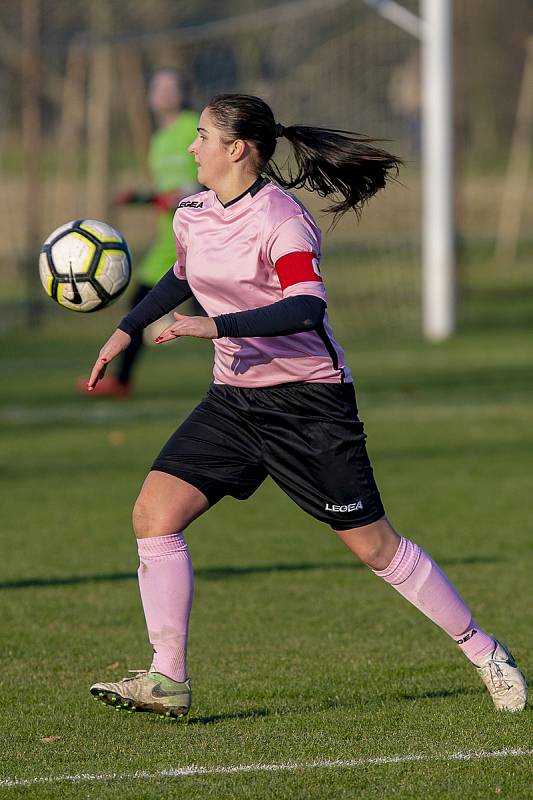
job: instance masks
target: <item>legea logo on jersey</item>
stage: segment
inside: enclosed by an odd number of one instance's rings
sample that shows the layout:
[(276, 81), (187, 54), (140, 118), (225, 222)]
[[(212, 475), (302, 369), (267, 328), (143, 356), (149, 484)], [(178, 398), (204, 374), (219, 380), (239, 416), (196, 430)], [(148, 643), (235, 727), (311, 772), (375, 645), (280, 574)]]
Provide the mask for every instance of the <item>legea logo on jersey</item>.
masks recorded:
[(182, 201), (178, 204), (177, 208), (191, 207), (192, 208), (202, 208), (203, 206), (203, 201), (189, 201), (185, 200), (187, 201)]
[(326, 511), (331, 511), (337, 513), (343, 513), (355, 511), (363, 510), (363, 505), (361, 500), (357, 500), (356, 502), (348, 504), (340, 505), (334, 504), (330, 504), (326, 501), (325, 508)]

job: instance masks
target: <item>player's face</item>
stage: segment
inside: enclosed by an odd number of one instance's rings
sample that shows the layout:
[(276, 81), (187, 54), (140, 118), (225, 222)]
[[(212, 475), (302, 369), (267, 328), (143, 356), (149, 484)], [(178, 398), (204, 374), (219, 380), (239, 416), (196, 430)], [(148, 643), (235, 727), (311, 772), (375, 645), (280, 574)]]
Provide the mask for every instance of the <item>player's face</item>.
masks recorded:
[(177, 75), (171, 72), (162, 71), (155, 74), (150, 83), (148, 95), (149, 104), (152, 111), (156, 114), (163, 114), (173, 112), (179, 112), (181, 108), (181, 89), (179, 80)]
[(189, 152), (193, 154), (198, 167), (198, 182), (209, 188), (216, 189), (217, 185), (226, 177), (231, 167), (232, 161), (229, 155), (231, 146), (222, 140), (223, 135), (220, 129), (215, 126), (208, 109), (204, 109), (200, 117), (198, 128), (198, 136), (188, 148)]

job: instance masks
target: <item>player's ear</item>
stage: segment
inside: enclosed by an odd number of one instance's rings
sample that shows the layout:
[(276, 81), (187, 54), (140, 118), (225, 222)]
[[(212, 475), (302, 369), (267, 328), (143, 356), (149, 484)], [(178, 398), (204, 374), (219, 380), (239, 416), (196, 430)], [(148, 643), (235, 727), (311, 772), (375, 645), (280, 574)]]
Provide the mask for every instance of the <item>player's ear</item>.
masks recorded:
[(230, 145), (229, 154), (232, 161), (239, 161), (247, 154), (248, 150), (248, 146), (245, 140), (237, 139)]

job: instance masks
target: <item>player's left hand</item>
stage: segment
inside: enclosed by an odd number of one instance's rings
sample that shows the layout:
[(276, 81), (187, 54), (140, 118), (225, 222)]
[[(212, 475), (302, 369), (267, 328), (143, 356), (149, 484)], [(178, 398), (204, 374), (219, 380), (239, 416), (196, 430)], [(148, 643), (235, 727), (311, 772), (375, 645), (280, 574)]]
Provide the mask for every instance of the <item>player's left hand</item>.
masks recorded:
[(157, 344), (164, 343), (183, 336), (212, 339), (217, 337), (218, 333), (216, 325), (213, 319), (209, 317), (197, 316), (187, 316), (174, 312), (175, 322), (161, 333), (154, 341)]

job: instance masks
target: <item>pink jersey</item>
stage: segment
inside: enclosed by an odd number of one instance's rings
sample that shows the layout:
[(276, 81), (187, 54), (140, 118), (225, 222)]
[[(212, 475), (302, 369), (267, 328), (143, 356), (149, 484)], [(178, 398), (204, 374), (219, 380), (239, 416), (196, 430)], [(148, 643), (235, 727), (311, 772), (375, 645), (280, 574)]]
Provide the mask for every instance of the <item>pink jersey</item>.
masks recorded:
[[(326, 300), (325, 288), (319, 271), (320, 251), (320, 231), (309, 213), (291, 194), (271, 182), (259, 181), (250, 190), (224, 207), (212, 190), (197, 193), (180, 202), (173, 222), (177, 252), (174, 272), (178, 278), (187, 280), (193, 293), (210, 317), (257, 308), (296, 295), (313, 295)], [(338, 383), (351, 380), (342, 350), (335, 340), (326, 315), (320, 329), (285, 336), (214, 339), (214, 382), (242, 387), (257, 388), (298, 381)], [(301, 254), (293, 258), (289, 254)]]

